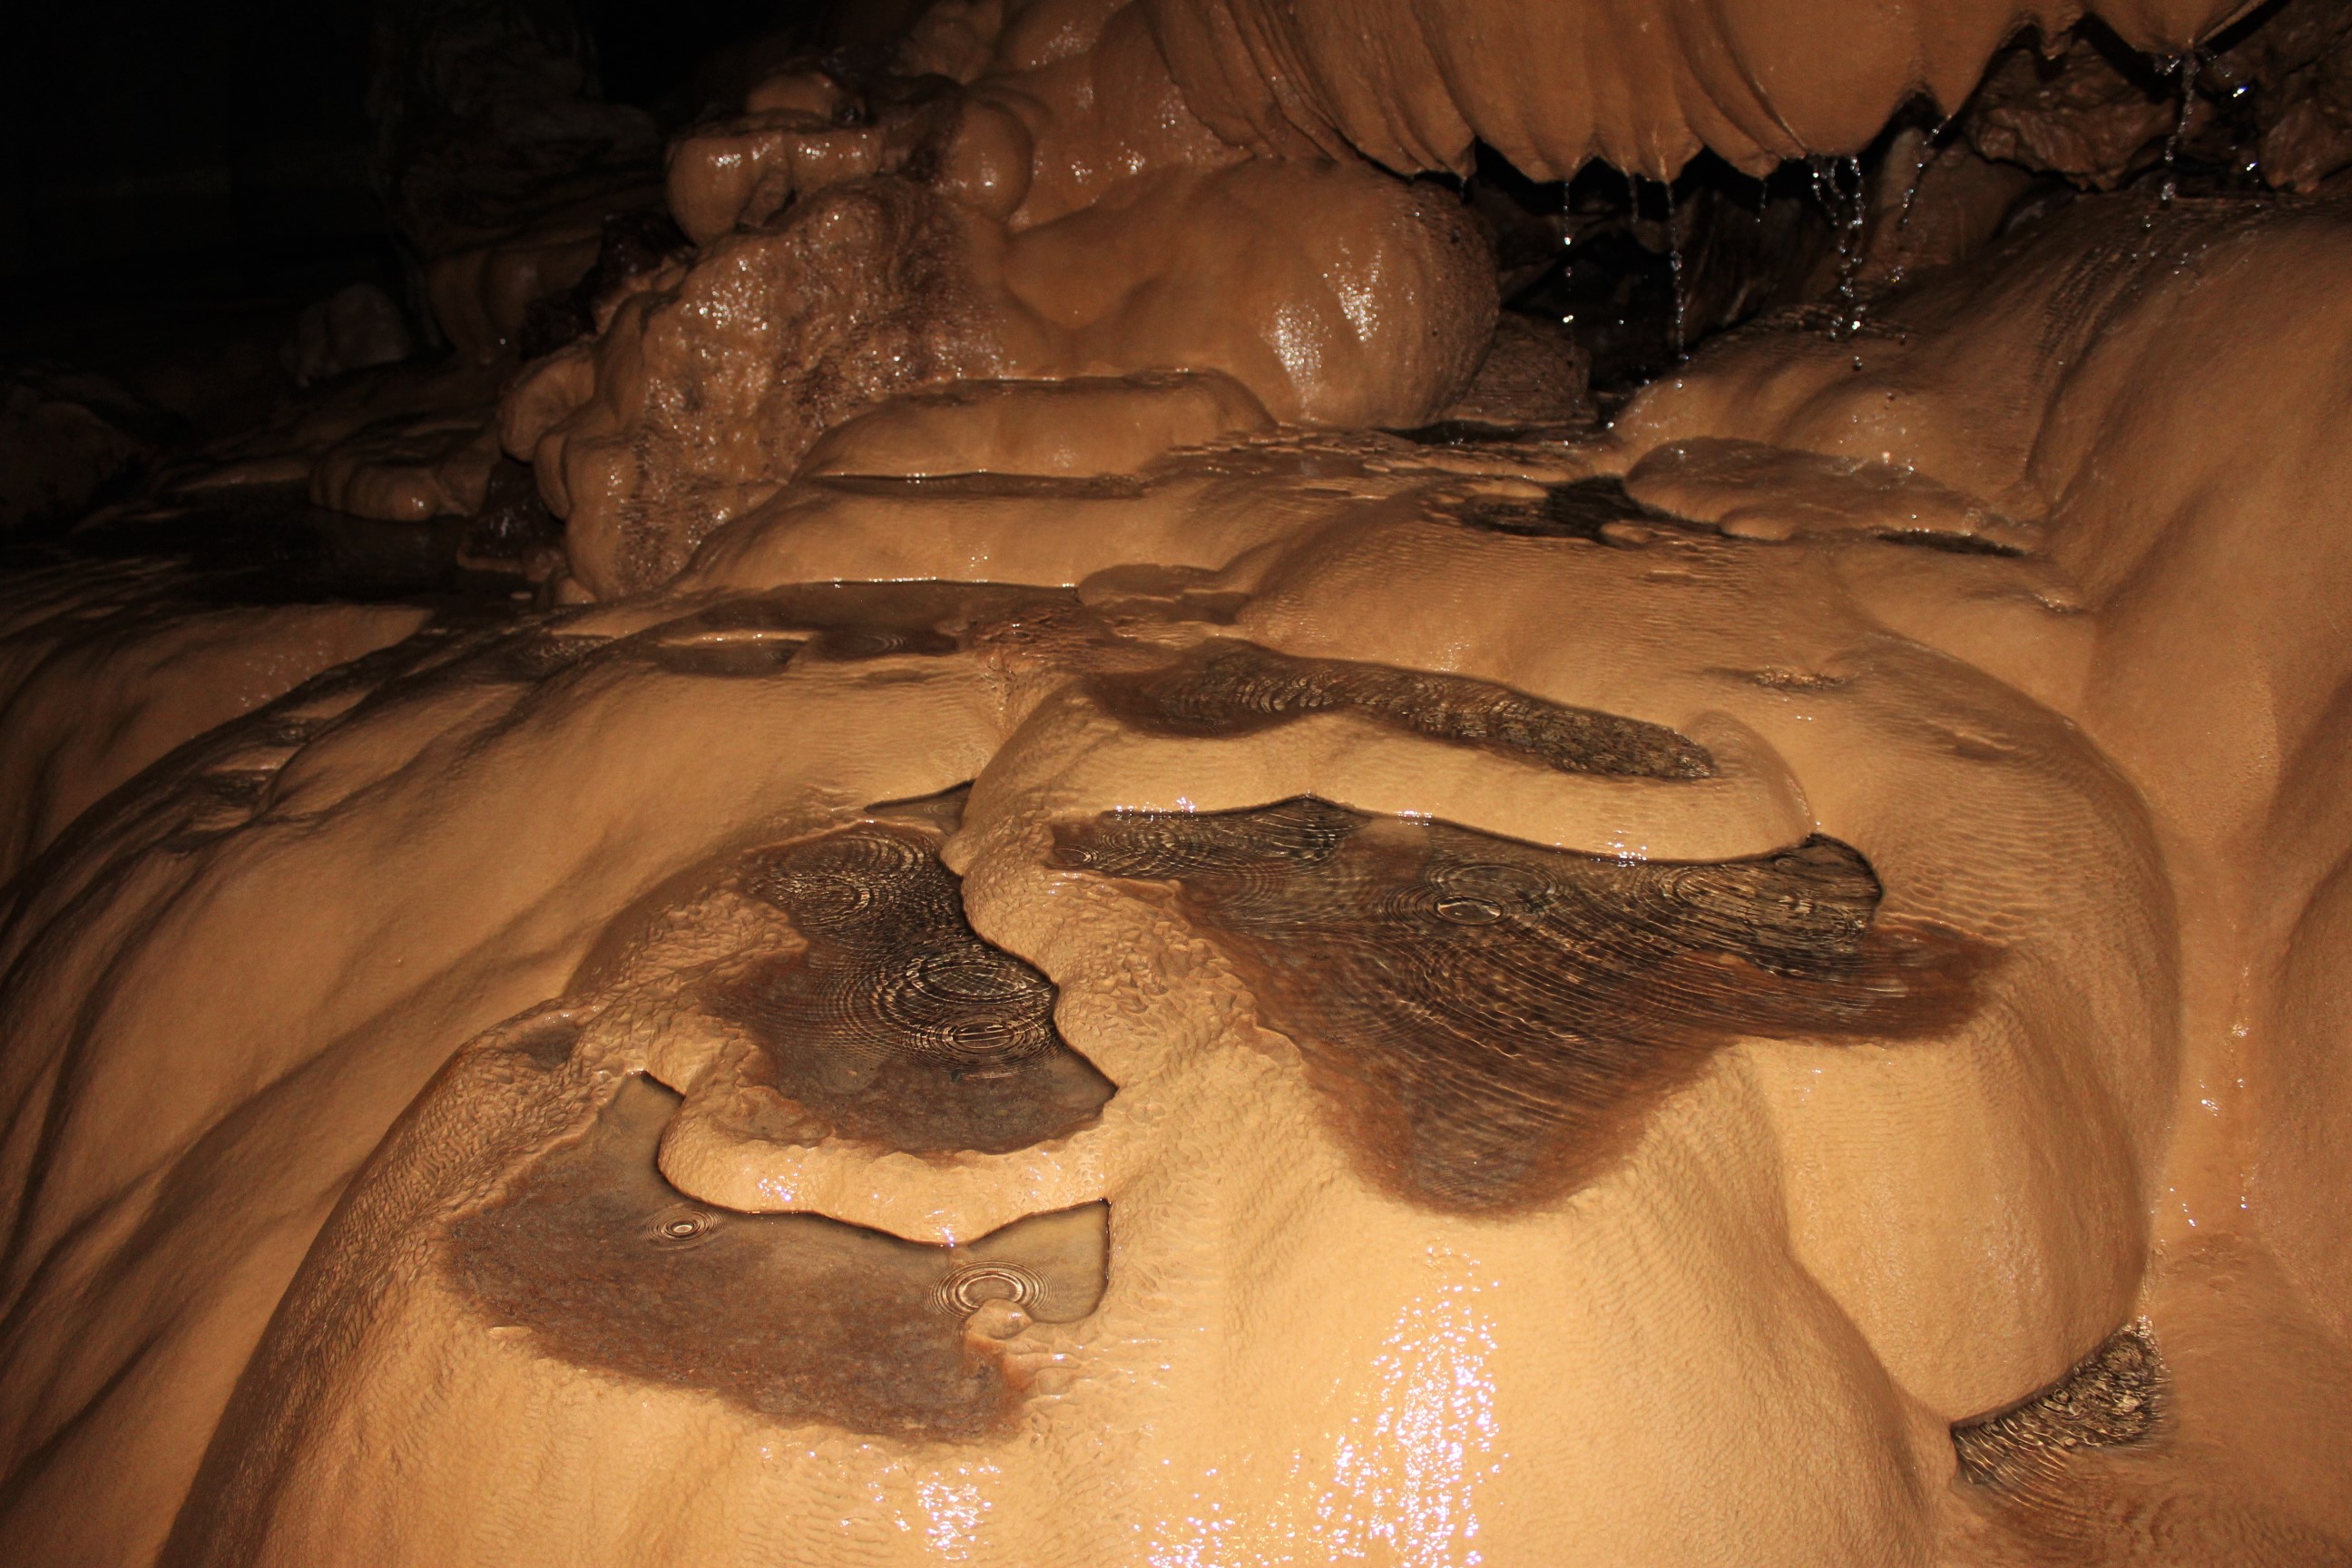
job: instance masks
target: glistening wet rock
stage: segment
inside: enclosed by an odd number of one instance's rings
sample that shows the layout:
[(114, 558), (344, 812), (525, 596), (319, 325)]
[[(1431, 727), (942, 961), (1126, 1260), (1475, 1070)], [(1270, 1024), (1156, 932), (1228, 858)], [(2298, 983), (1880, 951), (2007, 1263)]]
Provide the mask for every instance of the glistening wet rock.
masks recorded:
[(705, 1391), (773, 1421), (815, 1421), (868, 1435), (965, 1439), (1001, 1429), (1022, 1396), (1021, 1380), (964, 1328), (966, 1317), (998, 1300), (1039, 1321), (1076, 1321), (1095, 1310), (1107, 1277), (1108, 1208), (1104, 1203), (1028, 1218), (963, 1247), (926, 1247), (815, 1215), (738, 1214), (693, 1202), (665, 1183), (655, 1167), (655, 1147), (678, 1100), (646, 1079), (627, 1082), (581, 1139), (558, 1147), (525, 1173), (506, 1198), (461, 1218), (450, 1228), (448, 1259), (452, 1275), (495, 1324), (529, 1329), (535, 1348), (571, 1363), (646, 1382)]

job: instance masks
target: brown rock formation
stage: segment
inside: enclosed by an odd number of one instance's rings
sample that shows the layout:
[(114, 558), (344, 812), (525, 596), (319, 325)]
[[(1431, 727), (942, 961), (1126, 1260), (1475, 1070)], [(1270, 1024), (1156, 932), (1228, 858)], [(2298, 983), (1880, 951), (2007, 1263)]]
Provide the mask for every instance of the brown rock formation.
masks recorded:
[[(1709, 343), (1597, 430), (1568, 431), (1539, 334), (1495, 348), (1496, 272), (1463, 203), (1394, 171), (1458, 165), (1476, 136), (1541, 174), (1600, 153), (1664, 174), (1705, 144), (1740, 163), (1859, 147), (1915, 89), (1953, 101), (2027, 13), (2004, 5), (1471, 5), (952, 0), (923, 15), (885, 68), (793, 66), (672, 152), (680, 226), (572, 300), (593, 328), (506, 390), (499, 433), (568, 524), (566, 598), (484, 608), (303, 605), (224, 616), (84, 565), (0, 605), (14, 846), (49, 845), (0, 907), (0, 1555), (34, 1563), (1131, 1563), (2323, 1564), (2352, 1552), (2352, 1267), (2343, 968), (2352, 943), (2347, 363), (2352, 218), (2324, 199), (2100, 196), (2011, 229), (2015, 176), (1918, 139), (1937, 214), (1913, 249), (1882, 203), (1867, 312), (1782, 312)], [(398, 505), (478, 456), (520, 553), (542, 548), (518, 482), (383, 380), (313, 407), (302, 471)], [(2185, 48), (2228, 8), (2128, 5), (2101, 14), (2134, 47)], [(2083, 176), (2145, 156), (2134, 106), (2091, 93)]]

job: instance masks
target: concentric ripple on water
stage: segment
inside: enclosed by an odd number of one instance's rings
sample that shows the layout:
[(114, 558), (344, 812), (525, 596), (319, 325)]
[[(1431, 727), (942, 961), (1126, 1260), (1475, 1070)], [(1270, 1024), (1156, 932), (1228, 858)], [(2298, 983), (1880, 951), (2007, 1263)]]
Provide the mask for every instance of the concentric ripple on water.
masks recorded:
[(979, 939), (963, 918), (959, 880), (937, 859), (937, 837), (921, 827), (869, 822), (758, 854), (744, 873), (745, 889), (782, 910), (807, 943), (803, 950), (763, 962), (709, 1000), (715, 1010), (751, 1028), (762, 1044), (764, 1084), (829, 1124), (834, 1134), (914, 1152), (1004, 1152), (1071, 1133), (1093, 1121), (1115, 1091), (1109, 1081), (1060, 1037), (1053, 1022), (1055, 987), (1032, 965)]
[(655, 1149), (679, 1098), (645, 1079), (629, 1079), (583, 1137), (549, 1151), (496, 1202), (453, 1223), (446, 1255), (453, 1277), (493, 1323), (529, 1330), (535, 1352), (637, 1380), (702, 1391), (777, 1421), (817, 1421), (853, 1432), (938, 1438), (971, 1437), (1000, 1429), (1017, 1406), (1022, 1387), (1002, 1363), (968, 1343), (962, 1320), (991, 1300), (1007, 1300), (1037, 1321), (1076, 1321), (1097, 1310), (1107, 1280), (1109, 1205), (1099, 1202), (1027, 1217), (964, 1247), (924, 1246), (815, 1215), (745, 1215), (695, 1203), (667, 1184), (656, 1168)]
[(1253, 733), (1315, 712), (1350, 711), (1417, 735), (1510, 756), (1559, 772), (1685, 780), (1714, 776), (1714, 760), (1704, 747), (1668, 728), (1622, 716), (1556, 703), (1498, 684), (1451, 674), (1408, 670), (1374, 663), (1290, 656), (1244, 640), (1219, 638), (1202, 643), (1171, 665), (1145, 673), (1099, 677), (1091, 687), (1097, 702), (1133, 727), (1166, 734), (1223, 736)]
[(1056, 863), (1116, 878), (1173, 882), (1184, 917), (1220, 942), (1254, 991), (1263, 1020), (1298, 1043), (1307, 1072), (1369, 1177), (1403, 1197), (1454, 1211), (1503, 1212), (1572, 1192), (1631, 1144), (1645, 1110), (1697, 1072), (1712, 1050), (1741, 1037), (1832, 1040), (1909, 1037), (1948, 1026), (1967, 1013), (1984, 949), (1944, 929), (1876, 920), (1880, 884), (1858, 852), (1826, 837), (1757, 858), (1706, 864), (1629, 863), (1526, 844), (1435, 821), (1376, 818), (1305, 796), (1270, 806), (1224, 813), (1115, 813), (1056, 829)]

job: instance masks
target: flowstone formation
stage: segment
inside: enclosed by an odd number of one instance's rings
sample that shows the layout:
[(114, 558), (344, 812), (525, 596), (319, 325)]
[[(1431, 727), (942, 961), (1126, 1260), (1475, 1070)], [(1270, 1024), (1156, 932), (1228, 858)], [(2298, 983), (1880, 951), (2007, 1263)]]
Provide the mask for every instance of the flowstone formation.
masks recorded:
[[(2024, 97), (1962, 104), (2021, 22), (2010, 5), (1252, 5), (1237, 0), (941, 0), (886, 49), (783, 59), (667, 144), (664, 219), (610, 224), (572, 279), (492, 310), (467, 279), (520, 277), (536, 229), (471, 227), (426, 265), (453, 356), (338, 388), (202, 477), (213, 490), (274, 474), (327, 500), (469, 487), (467, 549), (515, 539), (510, 600), (264, 602), (220, 567), (61, 560), (0, 599), (8, 838), (1, 945), (0, 1556), (30, 1563), (1590, 1564), (2315, 1564), (2352, 1562), (2352, 1052), (2340, 975), (2352, 958), (2352, 645), (2338, 623), (2352, 569), (2352, 218), (2334, 195), (2252, 195), (2153, 128), (2075, 186), (1981, 151)], [(1591, 338), (1507, 312), (1512, 229), (1442, 174), (1500, 156), (1529, 178), (1860, 153), (1913, 183), (1770, 264), (1812, 281), (1593, 416)], [(2106, 7), (2108, 46), (2263, 57), (2227, 5)], [(449, 150), (480, 112), (401, 121), (436, 152), (404, 201), (497, 184)], [(2321, 28), (2281, 41), (2307, 170), (2324, 162)], [(651, 154), (616, 121), (595, 170), (641, 182)], [(1666, 192), (1665, 237), (1683, 284), (1684, 217), (1722, 204)], [(1924, 90), (1960, 132), (1886, 120)]]

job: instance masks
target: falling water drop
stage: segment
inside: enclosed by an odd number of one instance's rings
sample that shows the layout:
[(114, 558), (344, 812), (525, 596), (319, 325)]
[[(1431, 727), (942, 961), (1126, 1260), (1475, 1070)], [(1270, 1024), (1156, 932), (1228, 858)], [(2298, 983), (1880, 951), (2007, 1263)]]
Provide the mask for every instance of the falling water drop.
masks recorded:
[[(2259, 187), (2262, 182), (2258, 138), (2255, 145), (2241, 145), (2235, 148), (2233, 157), (2234, 171), (2239, 180), (2247, 186)], [(2228, 98), (2231, 105), (2239, 108), (2242, 115), (2251, 107), (2251, 100), (2256, 89), (2256, 84), (2249, 81), (2239, 83), (2229, 91)]]
[[(1560, 238), (1562, 276), (1567, 278), (1572, 266), (1571, 255), (1578, 238), (1571, 203), (1570, 183), (1563, 181), (1558, 185), (1562, 228)], [(1573, 310), (1560, 314), (1559, 322), (1562, 328), (1572, 328), (1576, 320)]]

